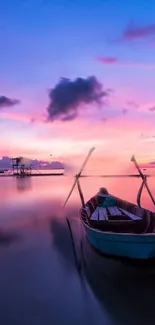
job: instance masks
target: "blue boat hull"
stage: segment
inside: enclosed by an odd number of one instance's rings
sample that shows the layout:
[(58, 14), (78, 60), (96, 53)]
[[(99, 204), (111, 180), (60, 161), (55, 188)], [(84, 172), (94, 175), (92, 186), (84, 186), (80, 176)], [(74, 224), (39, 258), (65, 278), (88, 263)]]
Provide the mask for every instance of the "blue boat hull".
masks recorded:
[(155, 234), (142, 234), (138, 235), (134, 234), (124, 234), (103, 232), (99, 230), (91, 228), (86, 224), (82, 221), (84, 227), (86, 232), (87, 237), (90, 243), (99, 251), (104, 254), (112, 256), (126, 257), (132, 259), (146, 259), (155, 258)]

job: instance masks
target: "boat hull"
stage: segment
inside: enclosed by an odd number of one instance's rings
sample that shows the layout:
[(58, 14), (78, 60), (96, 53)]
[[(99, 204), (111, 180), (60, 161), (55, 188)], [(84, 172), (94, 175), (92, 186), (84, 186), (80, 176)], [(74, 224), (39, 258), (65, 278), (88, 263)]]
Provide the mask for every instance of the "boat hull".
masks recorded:
[(107, 233), (90, 227), (82, 221), (83, 225), (85, 229), (87, 237), (90, 243), (101, 253), (111, 256), (124, 257), (132, 259), (144, 259), (146, 260), (151, 258), (155, 258), (155, 234), (143, 234), (139, 235), (133, 234), (129, 234)]

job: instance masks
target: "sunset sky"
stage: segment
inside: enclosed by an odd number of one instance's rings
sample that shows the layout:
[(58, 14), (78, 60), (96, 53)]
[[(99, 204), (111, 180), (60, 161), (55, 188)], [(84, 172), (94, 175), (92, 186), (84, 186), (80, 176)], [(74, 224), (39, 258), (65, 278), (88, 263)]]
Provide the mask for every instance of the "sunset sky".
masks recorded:
[[(92, 146), (97, 147), (93, 155), (92, 162), (97, 168), (113, 164), (117, 162), (122, 166), (129, 162), (132, 154), (135, 154), (139, 162), (147, 163), (155, 160), (155, 37), (155, 0), (149, 0), (84, 0), (2, 0), (0, 6), (1, 17), (0, 22), (0, 37), (1, 41), (0, 60), (0, 84), (1, 88), (0, 99), (0, 110), (1, 118), (0, 129), (1, 141), (0, 156), (10, 156), (21, 155), (26, 157), (49, 160), (51, 152), (55, 160), (61, 157), (68, 162), (74, 161), (78, 162), (78, 157), (84, 157)], [(60, 89), (62, 85), (60, 78), (64, 78), (64, 87)], [(78, 78), (82, 78), (79, 87)]]

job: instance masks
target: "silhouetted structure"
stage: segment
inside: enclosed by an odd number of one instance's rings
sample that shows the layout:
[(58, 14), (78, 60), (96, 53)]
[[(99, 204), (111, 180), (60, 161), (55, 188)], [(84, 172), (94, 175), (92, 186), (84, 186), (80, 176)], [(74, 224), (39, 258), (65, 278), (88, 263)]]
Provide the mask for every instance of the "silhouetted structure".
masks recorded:
[(15, 157), (17, 158), (12, 158), (12, 163), (13, 175), (19, 175), (19, 171), (20, 163), (23, 157)]
[(22, 177), (30, 175), (31, 173), (32, 168), (31, 165), (28, 167), (25, 166), (25, 164), (22, 164), (20, 168), (20, 176), (22, 176)]

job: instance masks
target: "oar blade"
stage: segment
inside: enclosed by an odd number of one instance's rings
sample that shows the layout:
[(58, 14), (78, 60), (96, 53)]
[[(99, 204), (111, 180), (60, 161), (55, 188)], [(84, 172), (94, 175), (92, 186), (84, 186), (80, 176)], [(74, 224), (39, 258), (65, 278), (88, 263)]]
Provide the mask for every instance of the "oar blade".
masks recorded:
[(143, 180), (144, 178), (144, 176), (138, 164), (134, 155), (131, 157), (131, 161), (133, 162), (139, 173)]
[(80, 176), (84, 168), (90, 157), (92, 153), (95, 149), (95, 147), (92, 147), (89, 151), (87, 156), (84, 161), (78, 174), (76, 175)]

